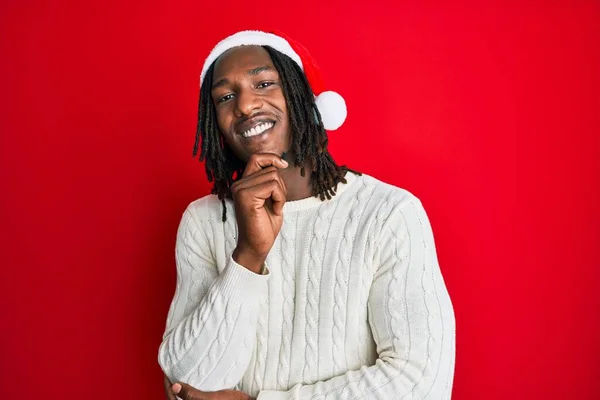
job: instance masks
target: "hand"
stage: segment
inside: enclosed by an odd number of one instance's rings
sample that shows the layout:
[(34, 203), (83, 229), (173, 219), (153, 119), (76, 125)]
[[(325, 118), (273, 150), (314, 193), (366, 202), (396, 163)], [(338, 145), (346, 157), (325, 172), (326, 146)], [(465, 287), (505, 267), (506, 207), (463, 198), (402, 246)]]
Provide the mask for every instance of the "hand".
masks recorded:
[(256, 400), (248, 395), (240, 391), (232, 390), (225, 390), (214, 392), (206, 392), (200, 391), (186, 384), (180, 383), (172, 384), (166, 374), (164, 377), (164, 386), (165, 394), (168, 400), (177, 400), (178, 397), (184, 400)]
[(288, 163), (275, 154), (267, 153), (255, 153), (250, 157), (241, 179), (235, 182), (231, 188), (235, 206), (238, 229), (238, 242), (232, 258), (241, 265), (258, 274), (281, 228), (283, 221), (283, 207), (286, 200), (287, 188), (279, 173), (279, 168), (286, 168)]
[(172, 384), (169, 379), (165, 374), (164, 377), (164, 390), (167, 400), (177, 400), (175, 394), (171, 388)]
[(171, 386), (172, 393), (177, 393), (178, 397), (184, 400), (255, 400), (248, 395), (240, 391), (234, 390), (224, 390), (213, 392), (202, 392), (186, 384), (181, 383), (177, 383)]

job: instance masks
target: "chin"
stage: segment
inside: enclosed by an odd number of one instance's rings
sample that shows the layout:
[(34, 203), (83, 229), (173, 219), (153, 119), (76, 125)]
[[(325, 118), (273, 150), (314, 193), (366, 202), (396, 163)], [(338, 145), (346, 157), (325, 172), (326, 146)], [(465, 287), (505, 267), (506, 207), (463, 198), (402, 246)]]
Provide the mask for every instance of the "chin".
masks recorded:
[(251, 150), (249, 149), (247, 153), (248, 155), (246, 158), (246, 162), (252, 154), (259, 153), (268, 153), (275, 154), (279, 156), (283, 156), (281, 155), (286, 151), (282, 150), (278, 149), (278, 148), (265, 147), (263, 148), (256, 148)]
[(279, 143), (269, 143), (269, 141), (265, 141), (261, 143), (253, 143), (249, 145), (244, 145), (244, 151), (247, 155), (246, 160), (253, 154), (258, 153), (271, 153), (280, 156), (287, 151), (286, 146)]

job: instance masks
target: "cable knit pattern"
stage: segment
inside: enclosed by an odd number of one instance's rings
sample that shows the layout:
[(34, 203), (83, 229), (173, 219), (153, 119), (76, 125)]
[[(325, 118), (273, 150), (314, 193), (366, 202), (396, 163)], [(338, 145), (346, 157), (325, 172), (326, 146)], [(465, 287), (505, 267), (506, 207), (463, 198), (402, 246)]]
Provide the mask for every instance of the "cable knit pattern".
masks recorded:
[(265, 364), (267, 356), (268, 318), (268, 304), (265, 298), (261, 304), (261, 310), (259, 313), (256, 342), (257, 346), (256, 353), (257, 351), (256, 364), (256, 371), (254, 375), (254, 381), (253, 383), (255, 390), (259, 390), (263, 385), (263, 381), (265, 372), (266, 364)]
[[(323, 214), (326, 209), (325, 207), (319, 207), (314, 222), (310, 247), (310, 261), (308, 269), (308, 283), (306, 289), (306, 295), (308, 300), (306, 303), (306, 332), (318, 332), (318, 320), (319, 316), (318, 312), (319, 286), (319, 278), (321, 270), (318, 264), (322, 264), (323, 254), (323, 249), (327, 236), (328, 224)], [(318, 335), (307, 335), (305, 355), (306, 359), (302, 375), (302, 381), (307, 382), (313, 382), (317, 380), (316, 378), (318, 367)]]
[[(368, 275), (361, 279), (360, 296), (360, 304), (367, 304), (367, 301), (372, 279), (369, 279), (369, 267), (372, 267), (372, 263), (369, 262), (370, 250), (373, 242), (378, 241), (371, 236), (367, 236), (367, 247), (363, 253), (364, 255), (363, 263), (364, 267), (361, 273)], [(389, 186), (383, 201), (380, 202), (374, 218), (370, 223), (377, 227), (383, 226), (383, 221), (389, 217), (392, 206), (394, 191)], [(359, 358), (362, 365), (368, 364), (368, 358), (367, 353), (368, 347), (367, 343), (373, 340), (371, 332), (367, 324), (359, 324)], [(366, 320), (367, 307), (361, 309), (360, 319)], [(370, 229), (371, 233), (374, 230)]]
[(282, 229), (280, 236), (281, 238), (282, 271), (283, 281), (282, 293), (283, 297), (282, 316), (282, 341), (280, 349), (278, 369), (277, 368), (278, 387), (287, 387), (289, 379), (289, 367), (291, 352), (291, 333), (293, 329), (294, 307), (293, 301), (295, 296), (294, 276), (293, 275), (294, 270), (293, 265), (294, 255), (293, 236), (290, 236), (291, 230), (287, 226), (291, 224), (290, 220), (284, 220), (285, 229)]
[(340, 341), (335, 340), (343, 336), (345, 330), (346, 314), (345, 300), (344, 296), (347, 292), (347, 274), (349, 273), (350, 257), (348, 254), (344, 254), (343, 250), (351, 246), (354, 238), (360, 217), (359, 212), (359, 207), (356, 207), (357, 202), (360, 206), (360, 197), (366, 187), (363, 181), (360, 186), (355, 197), (350, 204), (350, 211), (342, 232), (343, 238), (338, 250), (338, 262), (335, 268), (334, 301), (332, 339), (332, 358), (334, 375), (339, 373), (345, 370), (347, 364)]
[(381, 182), (369, 176), (357, 176), (347, 173), (348, 184), (339, 184), (337, 196), (325, 201), (313, 198), (285, 203), (283, 227), (267, 261), (269, 272), (265, 275), (254, 274), (231, 260), (237, 237), (234, 207), (227, 201), (228, 222), (221, 222), (221, 204), (215, 196), (207, 196), (192, 203), (183, 215), (176, 244), (177, 284), (159, 354), (160, 365), (170, 378), (188, 383), (202, 390), (211, 391), (235, 387), (261, 400), (310, 399), (449, 399), (452, 391), (455, 356), (455, 324), (453, 308), (438, 263), (431, 226), (420, 200), (408, 191)]

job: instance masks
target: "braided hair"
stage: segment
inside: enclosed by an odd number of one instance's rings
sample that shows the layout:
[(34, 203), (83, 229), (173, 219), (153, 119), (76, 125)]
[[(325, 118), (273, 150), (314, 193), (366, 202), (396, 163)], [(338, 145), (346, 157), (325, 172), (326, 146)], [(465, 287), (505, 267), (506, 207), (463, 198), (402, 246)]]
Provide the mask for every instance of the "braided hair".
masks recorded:
[[(328, 139), (320, 114), (315, 104), (313, 92), (303, 71), (291, 58), (268, 46), (261, 46), (268, 52), (276, 70), (278, 71), (288, 111), (292, 133), (291, 151), (294, 155), (293, 165), (301, 168), (301, 175), (305, 176), (305, 162), (311, 167), (313, 196), (318, 197), (322, 200), (331, 199), (335, 194), (338, 183), (347, 183), (345, 176), (347, 170), (359, 176), (361, 174), (344, 166), (338, 166), (327, 149)], [(198, 121), (193, 153), (194, 158), (198, 153), (201, 138), (202, 142), (199, 160), (205, 162), (205, 168), (209, 182), (214, 182), (211, 193), (217, 195), (223, 204), (222, 221), (226, 221), (225, 198), (232, 198), (230, 187), (243, 173), (246, 164), (236, 156), (223, 138), (219, 131), (215, 107), (212, 100), (211, 93), (215, 62), (208, 69), (201, 87), (198, 111)]]

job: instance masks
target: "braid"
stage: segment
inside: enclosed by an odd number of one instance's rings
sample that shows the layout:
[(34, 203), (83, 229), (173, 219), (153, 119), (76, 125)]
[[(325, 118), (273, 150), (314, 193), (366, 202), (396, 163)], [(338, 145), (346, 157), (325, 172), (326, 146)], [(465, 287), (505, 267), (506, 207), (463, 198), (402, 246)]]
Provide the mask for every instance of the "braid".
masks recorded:
[[(307, 79), (300, 67), (289, 57), (270, 47), (263, 46), (269, 54), (274, 65), (279, 74), (288, 110), (292, 135), (291, 148), (295, 156), (294, 165), (301, 168), (301, 175), (305, 176), (305, 163), (309, 163), (311, 169), (313, 196), (318, 197), (322, 200), (330, 199), (335, 195), (338, 183), (347, 183), (344, 174), (348, 171), (360, 176), (360, 173), (343, 166), (338, 166), (327, 149), (328, 139), (318, 110), (314, 101), (314, 96)], [(223, 204), (222, 221), (226, 221), (225, 198), (232, 198), (230, 187), (242, 174), (246, 165), (233, 152), (224, 140), (218, 129), (216, 111), (212, 101), (211, 92), (213, 80), (214, 62), (208, 69), (200, 91), (197, 128), (193, 152), (193, 157), (198, 154), (199, 143), (202, 138), (200, 161), (205, 161), (205, 168), (209, 182), (214, 182), (211, 193), (217, 195)]]

